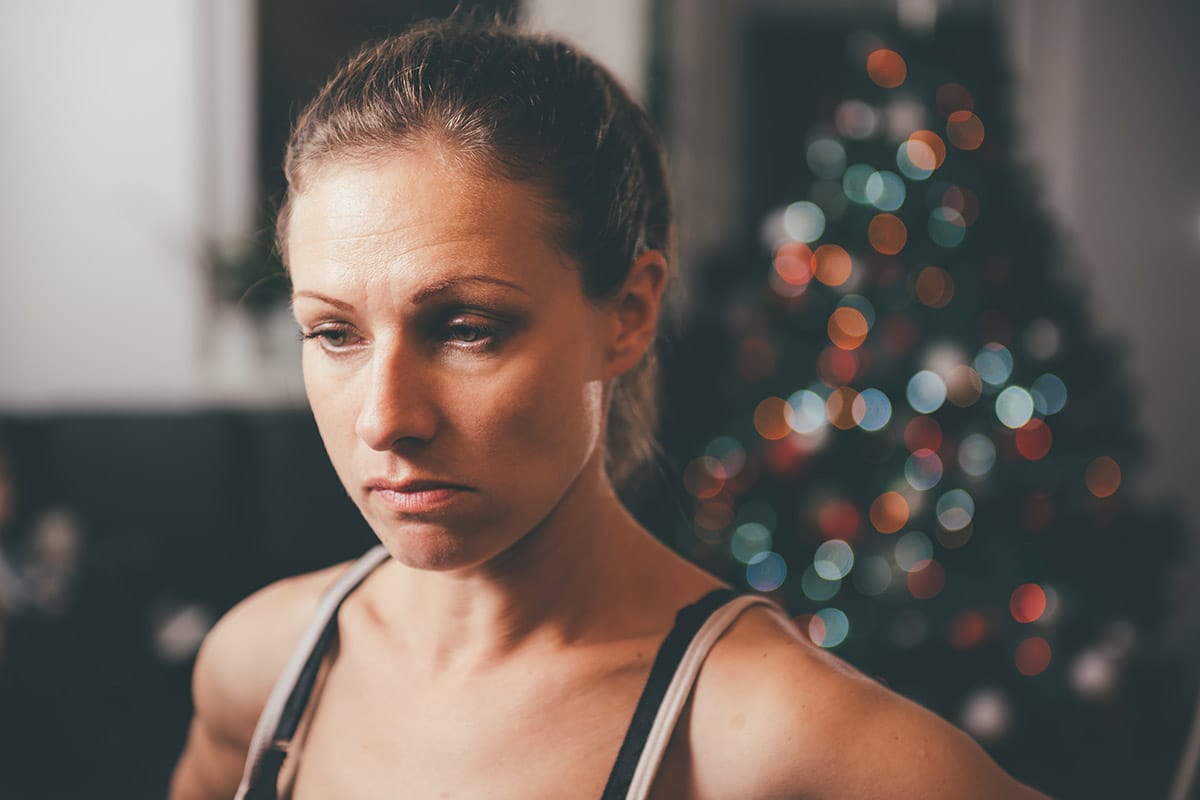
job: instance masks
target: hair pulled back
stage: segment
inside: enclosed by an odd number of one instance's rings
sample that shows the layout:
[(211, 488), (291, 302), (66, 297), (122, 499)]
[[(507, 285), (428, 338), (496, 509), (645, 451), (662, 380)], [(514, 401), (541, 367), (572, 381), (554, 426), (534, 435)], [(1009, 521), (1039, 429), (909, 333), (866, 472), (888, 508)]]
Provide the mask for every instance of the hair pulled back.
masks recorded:
[[(320, 166), (342, 158), (372, 158), (431, 141), (442, 146), (454, 157), (497, 177), (531, 183), (545, 202), (557, 245), (580, 263), (583, 294), (598, 300), (621, 288), (636, 257), (646, 249), (660, 250), (672, 264), (671, 203), (661, 147), (646, 115), (608, 71), (563, 41), (520, 31), (505, 23), (460, 16), (419, 23), (398, 35), (367, 46), (349, 59), (301, 113), (288, 143), (284, 165), (287, 189), (277, 225), (278, 246), (286, 262), (286, 237), (291, 203)], [(607, 422), (606, 470), (613, 483), (626, 489), (630, 478), (654, 457), (657, 420), (657, 366), (653, 347), (639, 365), (616, 381)]]

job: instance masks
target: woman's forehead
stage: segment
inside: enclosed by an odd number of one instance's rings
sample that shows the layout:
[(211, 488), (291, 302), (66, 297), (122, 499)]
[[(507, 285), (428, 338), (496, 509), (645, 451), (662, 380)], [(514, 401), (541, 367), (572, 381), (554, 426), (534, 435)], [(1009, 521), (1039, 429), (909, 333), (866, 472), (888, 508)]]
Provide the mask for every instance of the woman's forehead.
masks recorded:
[(512, 280), (540, 281), (550, 276), (540, 274), (549, 265), (561, 272), (565, 257), (552, 242), (544, 203), (531, 185), (483, 175), (476, 171), (450, 165), (435, 155), (412, 150), (382, 160), (331, 162), (316, 171), (293, 203), (287, 230), (289, 265), (296, 288), (317, 280), (352, 280), (358, 270), (396, 272), (418, 279), (435, 280), (446, 270), (458, 271), (468, 265), (509, 274)]

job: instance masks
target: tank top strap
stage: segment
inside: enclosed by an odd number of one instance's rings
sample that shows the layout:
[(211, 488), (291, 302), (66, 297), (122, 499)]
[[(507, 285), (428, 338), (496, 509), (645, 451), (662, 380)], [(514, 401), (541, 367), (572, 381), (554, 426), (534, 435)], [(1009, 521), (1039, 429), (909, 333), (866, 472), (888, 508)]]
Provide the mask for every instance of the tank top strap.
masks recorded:
[(357, 560), (325, 591), (309, 624), (267, 699), (251, 740), (243, 776), (234, 800), (257, 800), (276, 797), (278, 777), (292, 739), (309, 700), (326, 653), (337, 631), (337, 613), (347, 596), (377, 567), (388, 558), (388, 550), (378, 544)]
[(646, 800), (679, 717), (686, 704), (703, 663), (714, 645), (745, 609), (753, 605), (765, 605), (782, 614), (782, 609), (767, 598), (755, 595), (738, 595), (727, 589), (717, 589), (678, 612), (675, 625), (660, 647), (602, 796), (602, 800)]

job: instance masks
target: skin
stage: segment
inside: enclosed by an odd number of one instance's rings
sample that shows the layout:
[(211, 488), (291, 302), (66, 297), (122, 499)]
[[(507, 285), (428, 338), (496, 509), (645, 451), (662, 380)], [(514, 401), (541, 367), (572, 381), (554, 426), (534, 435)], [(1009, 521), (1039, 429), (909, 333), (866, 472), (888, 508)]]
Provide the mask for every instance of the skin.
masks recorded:
[[(303, 333), (305, 386), (332, 464), (351, 497), (393, 557), (350, 596), (339, 615), (339, 637), (301, 731), (303, 754), (282, 779), (294, 798), (395, 797), (502, 798), (598, 798), (659, 643), (681, 607), (721, 584), (659, 545), (623, 508), (603, 472), (605, 416), (613, 380), (636, 365), (652, 341), (666, 275), (664, 257), (653, 250), (637, 258), (623, 287), (609, 299), (591, 300), (581, 293), (578, 263), (552, 245), (542, 203), (531, 186), (488, 177), (454, 163), (444, 148), (430, 143), (368, 163), (339, 160), (321, 167), (295, 202), (288, 243), (295, 313)], [(655, 798), (1039, 798), (1003, 773), (967, 736), (802, 639), (788, 622), (764, 610), (748, 610), (713, 649), (676, 730), (654, 788)], [(232, 796), (258, 712), (336, 568), (275, 583), (239, 604), (208, 634), (193, 677), (196, 715), (171, 787), (174, 800)], [(454, 486), (427, 509), (396, 508), (374, 480), (433, 479)]]

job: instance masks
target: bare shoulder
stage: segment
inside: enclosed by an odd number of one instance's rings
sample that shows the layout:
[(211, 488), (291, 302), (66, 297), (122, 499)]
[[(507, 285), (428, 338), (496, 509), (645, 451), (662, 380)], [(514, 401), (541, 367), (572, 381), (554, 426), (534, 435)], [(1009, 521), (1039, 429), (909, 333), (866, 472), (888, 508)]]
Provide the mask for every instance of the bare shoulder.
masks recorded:
[(347, 565), (341, 564), (320, 571), (283, 579), (264, 587), (240, 602), (224, 615), (205, 638), (197, 657), (193, 675), (193, 689), (196, 714), (216, 733), (221, 733), (240, 743), (248, 743), (266, 698), (308, 625), (322, 594)]
[(315, 612), (321, 595), (347, 566), (343, 564), (312, 573), (280, 580), (250, 595), (225, 614), (207, 635), (197, 656), (193, 674), (194, 715), (185, 748), (172, 779), (171, 797), (177, 800), (233, 796), (253, 732), (266, 699)]
[(801, 636), (785, 616), (757, 606), (748, 610), (714, 648), (698, 678), (688, 728), (693, 780), (700, 796), (783, 798), (925, 798), (932, 797), (1019, 798), (1042, 797), (1005, 774), (972, 739), (936, 715), (889, 690)]

